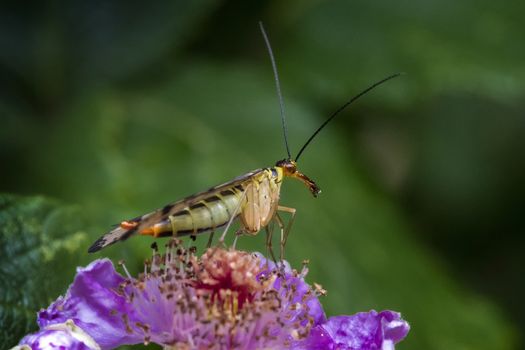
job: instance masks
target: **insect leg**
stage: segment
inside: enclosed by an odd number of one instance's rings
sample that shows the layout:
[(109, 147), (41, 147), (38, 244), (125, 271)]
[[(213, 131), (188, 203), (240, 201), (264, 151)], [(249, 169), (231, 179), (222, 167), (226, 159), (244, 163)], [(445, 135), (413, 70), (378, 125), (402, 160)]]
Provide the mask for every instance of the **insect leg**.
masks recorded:
[(273, 227), (271, 228), (268, 226), (265, 227), (266, 233), (266, 241), (267, 255), (271, 256), (272, 259), (277, 266), (277, 262), (272, 248), (272, 243)]
[(291, 214), (291, 218), (289, 219), (288, 223), (285, 228), (282, 218), (276, 212), (276, 219), (281, 229), (281, 238), (280, 245), (281, 250), (280, 259), (283, 260), (284, 258), (284, 252), (286, 243), (292, 226), (295, 218), (296, 210), (295, 208), (286, 207), (282, 206), (278, 206), (278, 211), (286, 212)]
[(213, 238), (215, 231), (213, 231), (215, 230), (211, 231), (206, 247), (206, 248), (210, 248), (213, 240)]
[(280, 229), (281, 234), (280, 247), (280, 261), (282, 262), (284, 258), (284, 248), (283, 239), (284, 235), (285, 225), (283, 220), (277, 212), (275, 215), (275, 220), (278, 224)]
[(245, 229), (244, 231), (242, 228), (238, 230), (235, 233), (235, 237), (232, 245), (232, 249), (234, 249), (235, 251), (237, 241), (240, 236), (244, 233), (245, 233)]
[(233, 221), (240, 212), (241, 207), (244, 199), (245, 199), (247, 191), (250, 187), (250, 185), (248, 185), (239, 200), (239, 202), (236, 208), (232, 214), (231, 212), (231, 216), (219, 240), (219, 245), (224, 245), (224, 240), (229, 228), (231, 225)]

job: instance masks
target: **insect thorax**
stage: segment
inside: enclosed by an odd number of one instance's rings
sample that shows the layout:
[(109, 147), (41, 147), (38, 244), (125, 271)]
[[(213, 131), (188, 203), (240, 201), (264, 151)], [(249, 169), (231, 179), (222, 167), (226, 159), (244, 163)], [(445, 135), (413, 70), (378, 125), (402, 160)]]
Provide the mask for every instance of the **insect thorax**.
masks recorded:
[(245, 199), (241, 215), (241, 220), (246, 233), (254, 234), (260, 231), (260, 229), (268, 225), (273, 218), (277, 209), (279, 203), (280, 189), (283, 177), (283, 168), (275, 167), (265, 169), (246, 183), (245, 190)]

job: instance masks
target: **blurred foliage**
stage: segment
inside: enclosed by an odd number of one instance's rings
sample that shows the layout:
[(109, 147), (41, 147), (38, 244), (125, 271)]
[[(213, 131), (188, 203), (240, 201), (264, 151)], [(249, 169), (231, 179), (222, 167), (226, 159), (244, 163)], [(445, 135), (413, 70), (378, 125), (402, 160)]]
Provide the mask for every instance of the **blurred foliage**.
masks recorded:
[[(40, 193), (79, 205), (83, 217), (89, 218), (89, 239), (82, 241), (82, 251), (111, 224), (225, 181), (257, 167), (269, 166), (285, 155), (270, 64), (256, 22), (265, 19), (278, 63), (286, 102), (291, 147), (294, 154), (309, 135), (335, 107), (372, 82), (397, 70), (408, 74), (369, 94), (320, 134), (301, 159), (300, 169), (319, 183), (324, 193), (316, 200), (297, 182), (283, 184), (281, 204), (299, 209), (287, 250), (287, 258), (296, 266), (305, 258), (311, 259), (309, 280), (321, 283), (330, 292), (323, 302), (329, 315), (385, 308), (401, 311), (413, 328), (401, 349), (511, 349), (524, 342), (517, 330), (525, 325), (523, 262), (523, 199), (525, 195), (525, 127), (524, 108), (525, 48), (518, 44), (522, 37), (522, 2), (495, 3), (488, 1), (358, 2), (313, 0), (280, 2), (203, 1), (193, 2), (175, 1), (136, 6), (126, 2), (65, 2), (61, 4), (3, 5), (0, 14), (0, 158), (6, 169), (1, 174), (1, 190), (31, 195)], [(148, 253), (150, 240), (137, 238), (102, 251), (95, 256), (79, 255), (77, 264), (102, 255), (125, 260), (137, 270)], [(60, 265), (64, 278), (51, 292), (27, 308), (37, 310), (65, 291), (73, 273), (73, 263)], [(264, 250), (263, 236), (240, 239), (243, 249)], [(39, 288), (26, 288), (22, 279), (16, 286), (27, 298)], [(31, 274), (40, 276), (52, 271), (44, 264)], [(2, 242), (17, 231), (2, 231)], [(23, 265), (13, 264), (12, 269), (24, 270)], [(1, 267), (11, 260), (4, 255)]]
[(0, 348), (5, 349), (15, 345), (21, 337), (31, 331), (36, 330), (36, 312), (56, 299), (59, 294), (64, 294), (64, 287), (72, 281), (75, 266), (88, 261), (83, 251), (88, 240), (86, 232), (82, 230), (85, 225), (79, 215), (78, 209), (62, 206), (55, 202), (39, 197), (20, 197), (2, 195), (0, 199), (0, 260), (0, 282), (2, 286), (0, 295)]

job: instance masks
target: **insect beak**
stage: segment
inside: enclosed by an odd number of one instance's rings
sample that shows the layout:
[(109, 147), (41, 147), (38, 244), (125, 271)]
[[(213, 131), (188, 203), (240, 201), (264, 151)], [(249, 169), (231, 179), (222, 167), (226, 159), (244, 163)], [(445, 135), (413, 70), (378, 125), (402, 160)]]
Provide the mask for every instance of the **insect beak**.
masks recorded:
[(317, 197), (318, 195), (321, 191), (320, 189), (315, 182), (302, 173), (298, 171), (297, 171), (291, 175), (293, 177), (298, 179), (304, 183), (309, 189), (314, 197)]

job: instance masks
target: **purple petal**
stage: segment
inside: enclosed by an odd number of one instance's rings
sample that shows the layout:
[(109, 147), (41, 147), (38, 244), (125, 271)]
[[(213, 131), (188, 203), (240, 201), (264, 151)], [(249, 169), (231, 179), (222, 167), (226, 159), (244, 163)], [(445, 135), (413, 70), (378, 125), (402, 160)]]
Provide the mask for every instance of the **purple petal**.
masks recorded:
[(28, 335), (22, 339), (18, 347), (13, 348), (16, 349), (22, 349), (26, 346), (33, 350), (42, 350), (57, 349), (61, 350), (65, 349), (74, 350), (100, 350), (100, 348), (90, 336), (84, 332), (71, 321), (59, 324), (52, 325), (48, 328), (33, 334)]
[(327, 322), (312, 329), (309, 338), (297, 349), (326, 349), (351, 350), (394, 349), (394, 344), (402, 340), (407, 334), (410, 328), (407, 322), (401, 319), (400, 313), (389, 311), (376, 312), (374, 309), (369, 312), (363, 312), (350, 316), (341, 316), (331, 317)]
[(116, 272), (112, 263), (109, 259), (102, 259), (93, 262), (85, 268), (78, 268), (76, 276), (65, 297), (60, 297), (45, 310), (41, 310), (38, 315), (38, 323), (41, 328), (58, 323), (63, 323), (69, 319), (85, 331), (104, 349), (111, 349), (120, 345), (141, 343), (143, 338), (130, 332), (129, 327), (120, 315), (133, 315), (133, 311), (123, 296), (117, 293), (120, 284), (124, 282), (124, 278)]

